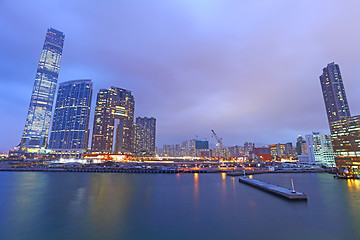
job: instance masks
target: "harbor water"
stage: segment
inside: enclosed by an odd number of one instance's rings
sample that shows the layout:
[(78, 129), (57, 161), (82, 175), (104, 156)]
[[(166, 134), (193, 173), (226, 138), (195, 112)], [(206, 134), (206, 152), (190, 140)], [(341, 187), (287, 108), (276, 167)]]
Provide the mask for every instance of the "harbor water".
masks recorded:
[(290, 179), (294, 179), (296, 191), (306, 193), (308, 201), (289, 201), (239, 182), (237, 177), (230, 177), (223, 173), (193, 174), (150, 174), (112, 173), (68, 173), (34, 172), (0, 172), (0, 239), (152, 239), (308, 239), (337, 239), (360, 239), (360, 180), (339, 180), (326, 173), (267, 174), (251, 176), (255, 179), (289, 188), (291, 187)]

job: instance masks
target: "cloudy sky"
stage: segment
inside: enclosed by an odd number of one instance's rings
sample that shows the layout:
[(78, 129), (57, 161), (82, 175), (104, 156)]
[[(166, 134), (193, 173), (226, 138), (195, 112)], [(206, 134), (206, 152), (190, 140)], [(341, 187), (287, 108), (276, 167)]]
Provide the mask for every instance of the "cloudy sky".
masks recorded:
[(95, 95), (99, 89), (114, 86), (131, 90), (136, 99), (135, 116), (154, 116), (157, 120), (157, 146), (172, 144), (195, 137), (212, 139), (210, 130), (214, 129), (223, 140), (225, 146), (239, 145), (246, 141), (252, 141), (258, 145), (288, 142), (295, 142), (297, 135), (309, 133), (314, 130), (329, 133), (319, 79), (323, 67), (334, 61), (340, 65), (352, 115), (360, 114), (360, 29), (360, 1), (312, 0), (146, 0), (22, 0), (0, 0), (0, 151), (6, 151), (19, 143), (24, 126), (37, 66), (47, 28), (52, 27), (66, 33), (59, 82), (77, 79), (93, 79)]

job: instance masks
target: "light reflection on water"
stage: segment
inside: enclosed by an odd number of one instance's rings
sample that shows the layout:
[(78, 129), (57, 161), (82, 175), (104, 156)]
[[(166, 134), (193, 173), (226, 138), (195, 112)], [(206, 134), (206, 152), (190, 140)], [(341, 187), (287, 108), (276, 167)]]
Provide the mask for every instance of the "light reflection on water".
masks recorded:
[[(243, 238), (256, 239), (288, 239), (289, 234), (295, 239), (360, 239), (359, 227), (360, 223), (360, 189), (359, 180), (338, 181), (326, 174), (268, 175), (254, 175), (254, 178), (285, 186), (289, 185), (289, 179), (294, 178), (298, 189), (307, 193), (309, 200), (305, 202), (291, 202), (238, 182), (238, 178), (226, 176), (226, 173), (214, 174), (138, 174), (90, 173), (2, 173), (0, 179), (0, 226), (8, 226), (0, 231), (0, 239), (34, 239), (62, 239), (66, 238), (79, 239), (235, 239)], [(257, 230), (261, 225), (261, 231)]]

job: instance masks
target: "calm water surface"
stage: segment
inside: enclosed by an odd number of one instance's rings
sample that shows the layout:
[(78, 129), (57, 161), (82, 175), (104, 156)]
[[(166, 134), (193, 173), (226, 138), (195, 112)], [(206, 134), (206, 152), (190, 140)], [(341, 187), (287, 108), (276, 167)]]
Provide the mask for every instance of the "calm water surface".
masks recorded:
[(328, 174), (279, 174), (255, 175), (253, 178), (284, 186), (290, 187), (290, 179), (294, 178), (296, 190), (304, 192), (308, 195), (308, 202), (292, 202), (251, 187), (238, 182), (237, 178), (228, 177), (224, 174), (156, 174), (78, 173), (0, 172), (0, 239), (151, 239), (305, 239), (360, 239), (360, 184), (358, 180), (337, 180)]

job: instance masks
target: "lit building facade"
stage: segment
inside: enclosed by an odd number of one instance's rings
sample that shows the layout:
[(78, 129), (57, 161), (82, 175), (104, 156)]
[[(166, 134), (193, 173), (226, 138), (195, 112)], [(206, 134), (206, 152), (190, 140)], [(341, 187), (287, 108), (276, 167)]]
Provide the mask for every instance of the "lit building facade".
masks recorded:
[(65, 155), (74, 156), (72, 155), (79, 156), (88, 148), (89, 132), (89, 121), (91, 104), (92, 94), (92, 84), (91, 80), (75, 80), (61, 83), (60, 82), (55, 105), (54, 115), (49, 142), (49, 148)]
[(333, 122), (330, 127), (331, 129), (331, 135), (333, 147), (335, 154), (335, 161), (337, 166), (341, 172), (347, 172), (351, 173), (360, 174), (360, 124), (360, 116), (349, 117), (348, 118)]
[(318, 132), (312, 132), (312, 134), (306, 135), (306, 139), (308, 152), (309, 163), (313, 163), (321, 165), (330, 166), (328, 167), (334, 166), (335, 162), (335, 155), (334, 153), (330, 135), (325, 135)]
[(321, 76), (319, 77), (320, 79), (324, 100), (328, 119), (329, 127), (332, 122), (336, 121), (350, 117), (350, 112), (347, 99), (345, 92), (344, 86), (341, 75), (339, 66), (334, 63), (329, 63), (326, 68), (324, 68)]
[(296, 146), (296, 151), (297, 155), (306, 154), (308, 153), (306, 142), (306, 141), (303, 137), (299, 135), (297, 139)]
[(47, 147), (47, 140), (52, 110), (56, 88), (58, 77), (62, 53), (65, 35), (61, 32), (51, 28), (47, 30), (47, 32), (40, 59), (38, 66), (34, 84), (29, 107), (26, 121), (20, 145), (20, 149), (24, 151), (36, 152), (43, 148)]
[(134, 114), (135, 100), (131, 92), (131, 91), (116, 87), (112, 87), (109, 89), (101, 89), (97, 95), (94, 120), (92, 140), (91, 148), (93, 152), (110, 153), (132, 153), (134, 149)]
[(285, 144), (283, 144), (277, 143), (279, 144), (275, 144), (269, 145), (270, 150), (272, 158), (275, 159), (286, 157), (285, 150)]
[(269, 147), (261, 147), (253, 149), (255, 150), (255, 155), (259, 158), (257, 159), (261, 162), (268, 162), (272, 160), (271, 152)]
[(135, 141), (134, 152), (138, 155), (144, 155), (151, 156), (155, 155), (155, 151), (156, 129), (156, 119), (152, 117), (151, 118), (143, 117), (138, 117), (136, 118), (135, 129)]
[(253, 156), (254, 152), (254, 150), (255, 144), (250, 142), (245, 142), (244, 145), (244, 155), (251, 158)]

